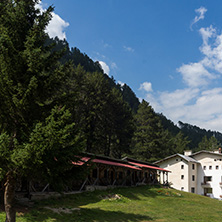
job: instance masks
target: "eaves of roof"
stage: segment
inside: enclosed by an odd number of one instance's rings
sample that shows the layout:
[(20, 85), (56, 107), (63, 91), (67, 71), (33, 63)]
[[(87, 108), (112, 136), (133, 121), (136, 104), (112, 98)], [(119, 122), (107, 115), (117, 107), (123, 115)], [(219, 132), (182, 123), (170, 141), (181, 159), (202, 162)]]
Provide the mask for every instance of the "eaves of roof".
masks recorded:
[(212, 154), (215, 155), (222, 156), (222, 153), (217, 153), (210, 151), (204, 150), (200, 150), (202, 151), (199, 151), (195, 153), (194, 153), (191, 155), (189, 156), (192, 157), (202, 153)]
[(173, 158), (177, 156), (183, 159), (188, 162), (190, 162), (199, 163), (199, 162), (192, 158), (178, 153), (176, 154), (174, 154), (158, 161), (154, 162), (154, 164), (158, 164), (167, 160)]

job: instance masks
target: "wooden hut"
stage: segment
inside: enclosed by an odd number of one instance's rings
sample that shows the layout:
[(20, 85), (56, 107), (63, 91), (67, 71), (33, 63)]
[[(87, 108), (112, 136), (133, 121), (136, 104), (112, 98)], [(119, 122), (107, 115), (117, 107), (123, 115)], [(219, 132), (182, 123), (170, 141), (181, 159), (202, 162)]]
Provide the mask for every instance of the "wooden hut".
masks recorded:
[(160, 168), (156, 165), (141, 161), (130, 158), (127, 157), (121, 160), (103, 156), (86, 153), (78, 162), (73, 164), (80, 166), (84, 164), (88, 164), (91, 169), (89, 174), (82, 184), (80, 190), (85, 188), (90, 189), (101, 189), (108, 186), (131, 186), (141, 184), (154, 184), (160, 182), (159, 178), (161, 173), (168, 173), (169, 171)]

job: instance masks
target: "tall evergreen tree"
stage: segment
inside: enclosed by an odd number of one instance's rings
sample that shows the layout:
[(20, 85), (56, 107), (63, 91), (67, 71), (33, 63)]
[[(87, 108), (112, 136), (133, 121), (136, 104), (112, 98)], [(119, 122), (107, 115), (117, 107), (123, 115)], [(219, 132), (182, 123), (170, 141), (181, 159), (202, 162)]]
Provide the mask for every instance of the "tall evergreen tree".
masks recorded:
[(166, 156), (171, 155), (177, 153), (181, 153), (181, 154), (186, 150), (188, 149), (188, 145), (190, 142), (186, 136), (185, 138), (181, 131), (178, 134), (174, 135), (168, 132), (168, 135), (166, 139), (166, 142), (164, 143), (167, 147), (167, 155), (164, 156)]
[(124, 101), (126, 101), (129, 105), (134, 113), (136, 113), (138, 109), (138, 107), (140, 103), (139, 104), (139, 99), (137, 98), (135, 94), (132, 90), (128, 85), (124, 84), (125, 85), (121, 86), (121, 90), (123, 97)]
[(108, 148), (107, 151), (107, 155), (109, 152), (109, 156), (111, 156), (117, 158), (121, 158), (123, 154), (127, 154), (130, 153), (130, 147), (131, 141), (134, 131), (134, 125), (132, 112), (128, 104), (124, 101), (120, 92), (120, 91), (115, 88), (114, 87), (111, 91), (111, 95), (109, 103), (109, 110), (108, 114), (109, 122), (112, 124), (109, 126), (109, 130), (107, 136), (109, 138), (109, 142), (106, 147)]
[(103, 73), (93, 73), (85, 72), (82, 67), (78, 66), (73, 73), (72, 80), (69, 87), (75, 96), (71, 97), (67, 100), (71, 111), (75, 117), (74, 121), (81, 132), (85, 142), (86, 151), (89, 152), (106, 155), (106, 156), (121, 157), (121, 155), (129, 149), (130, 142), (133, 130), (132, 113), (126, 102), (124, 102), (120, 91), (116, 88), (112, 88)]
[(162, 134), (163, 130), (158, 117), (155, 113), (152, 107), (144, 100), (143, 100), (141, 104), (139, 106), (137, 114), (135, 116), (136, 127), (135, 132), (133, 138), (133, 152), (135, 156), (136, 157), (145, 160), (150, 161), (154, 161), (161, 157), (162, 155), (160, 154), (164, 153), (161, 141), (162, 141)]
[(59, 175), (60, 170), (69, 169), (69, 162), (78, 149), (75, 145), (76, 141), (76, 134), (74, 125), (71, 121), (71, 113), (65, 109), (62, 103), (62, 99), (64, 95), (63, 87), (63, 83), (68, 75), (67, 69), (67, 65), (61, 66), (58, 61), (62, 54), (56, 52), (52, 53), (51, 47), (45, 44), (47, 37), (45, 29), (50, 19), (53, 8), (49, 7), (45, 12), (41, 13), (35, 6), (40, 1), (36, 0), (4, 0), (0, 2), (0, 111), (0, 175), (5, 181), (5, 192), (4, 196), (6, 216), (6, 221), (11, 222), (15, 222), (15, 216), (14, 199), (16, 180), (20, 175), (26, 175), (31, 172), (33, 176), (38, 173), (45, 173), (45, 177), (49, 180)]
[(208, 139), (207, 136), (204, 136), (201, 141), (198, 145), (198, 147), (194, 150), (196, 151), (205, 150), (212, 151), (217, 150), (220, 146), (220, 142), (213, 136)]

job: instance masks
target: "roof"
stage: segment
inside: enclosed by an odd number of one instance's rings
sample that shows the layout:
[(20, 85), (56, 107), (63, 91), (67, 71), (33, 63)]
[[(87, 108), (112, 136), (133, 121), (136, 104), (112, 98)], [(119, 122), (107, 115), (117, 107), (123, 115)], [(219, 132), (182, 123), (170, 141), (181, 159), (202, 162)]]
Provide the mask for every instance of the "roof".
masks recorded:
[(178, 153), (173, 155), (172, 155), (160, 160), (155, 162), (155, 164), (158, 164), (167, 160), (173, 158), (177, 156), (183, 159), (188, 162), (190, 162), (199, 163), (199, 162), (195, 160), (196, 159), (189, 157), (191, 156), (186, 156)]
[(143, 161), (139, 160), (128, 157), (125, 157), (121, 160), (125, 160), (129, 162), (133, 162), (147, 165), (152, 166), (158, 166), (152, 163), (150, 163)]
[(199, 154), (202, 153), (212, 154), (215, 155), (222, 156), (222, 153), (218, 153), (210, 151), (204, 150), (200, 150), (202, 151), (199, 151), (195, 153), (194, 153), (191, 155), (189, 156), (194, 156)]
[(85, 163), (89, 161), (91, 159), (88, 157), (81, 157), (83, 158), (79, 158), (81, 159), (76, 162), (73, 162), (72, 160), (72, 164), (76, 165), (81, 166)]
[(116, 166), (130, 168), (136, 170), (141, 170), (141, 169), (135, 166), (132, 166), (128, 164), (120, 163), (106, 160), (98, 159), (93, 159), (92, 162), (97, 163), (99, 163), (103, 164)]
[(104, 156), (96, 155), (90, 153), (86, 153), (82, 154), (85, 156), (81, 157), (80, 158), (79, 156), (80, 160), (71, 163), (77, 166), (81, 166), (85, 164), (86, 162), (90, 161), (94, 163), (106, 164), (107, 165), (123, 167), (132, 169), (137, 170), (141, 170), (141, 168), (145, 168), (157, 170), (162, 171), (169, 172), (171, 172), (167, 170), (159, 167), (157, 165), (134, 159), (126, 157), (121, 160), (122, 159), (116, 159)]
[(189, 157), (191, 156), (187, 156), (180, 154), (177, 155), (189, 162), (200, 163), (198, 161), (193, 158)]
[(128, 162), (130, 163), (143, 168), (153, 169), (167, 172), (171, 172), (170, 171), (159, 167), (153, 166), (146, 164), (142, 164), (134, 162)]
[(104, 156), (96, 155), (89, 153), (84, 153), (85, 156), (81, 157), (78, 157), (81, 159), (75, 162), (74, 161), (71, 163), (77, 166), (81, 166), (83, 165), (90, 160), (91, 162), (103, 164), (114, 166), (116, 166), (128, 168), (136, 170), (142, 170), (137, 166), (133, 165), (124, 160), (116, 159)]
[(159, 167), (158, 165), (157, 167), (157, 165), (146, 162), (139, 160), (134, 159), (127, 157), (126, 157), (122, 159), (128, 161), (128, 163), (144, 168), (153, 169), (161, 171), (170, 172), (170, 171), (164, 169)]

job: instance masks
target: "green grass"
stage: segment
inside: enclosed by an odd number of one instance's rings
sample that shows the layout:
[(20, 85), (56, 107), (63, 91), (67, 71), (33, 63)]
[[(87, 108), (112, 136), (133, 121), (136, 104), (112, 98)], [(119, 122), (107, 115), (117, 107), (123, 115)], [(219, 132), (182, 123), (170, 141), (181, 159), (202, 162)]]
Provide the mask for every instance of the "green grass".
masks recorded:
[[(121, 188), (104, 191), (86, 192), (79, 194), (70, 195), (63, 197), (36, 202), (33, 208), (28, 211), (27, 213), (21, 214), (17, 217), (17, 222), (100, 222), (176, 222), (180, 221), (199, 222), (203, 221), (208, 222), (217, 222), (222, 221), (222, 201), (217, 200), (193, 194), (170, 189), (166, 189), (159, 187), (141, 186), (143, 187), (127, 188)], [(45, 207), (57, 208), (62, 208), (66, 210), (71, 210), (74, 208), (79, 208), (79, 210), (74, 210), (71, 214), (63, 213), (55, 213), (50, 209), (46, 209)], [(4, 221), (5, 216), (4, 212), (0, 212), (0, 221)]]

